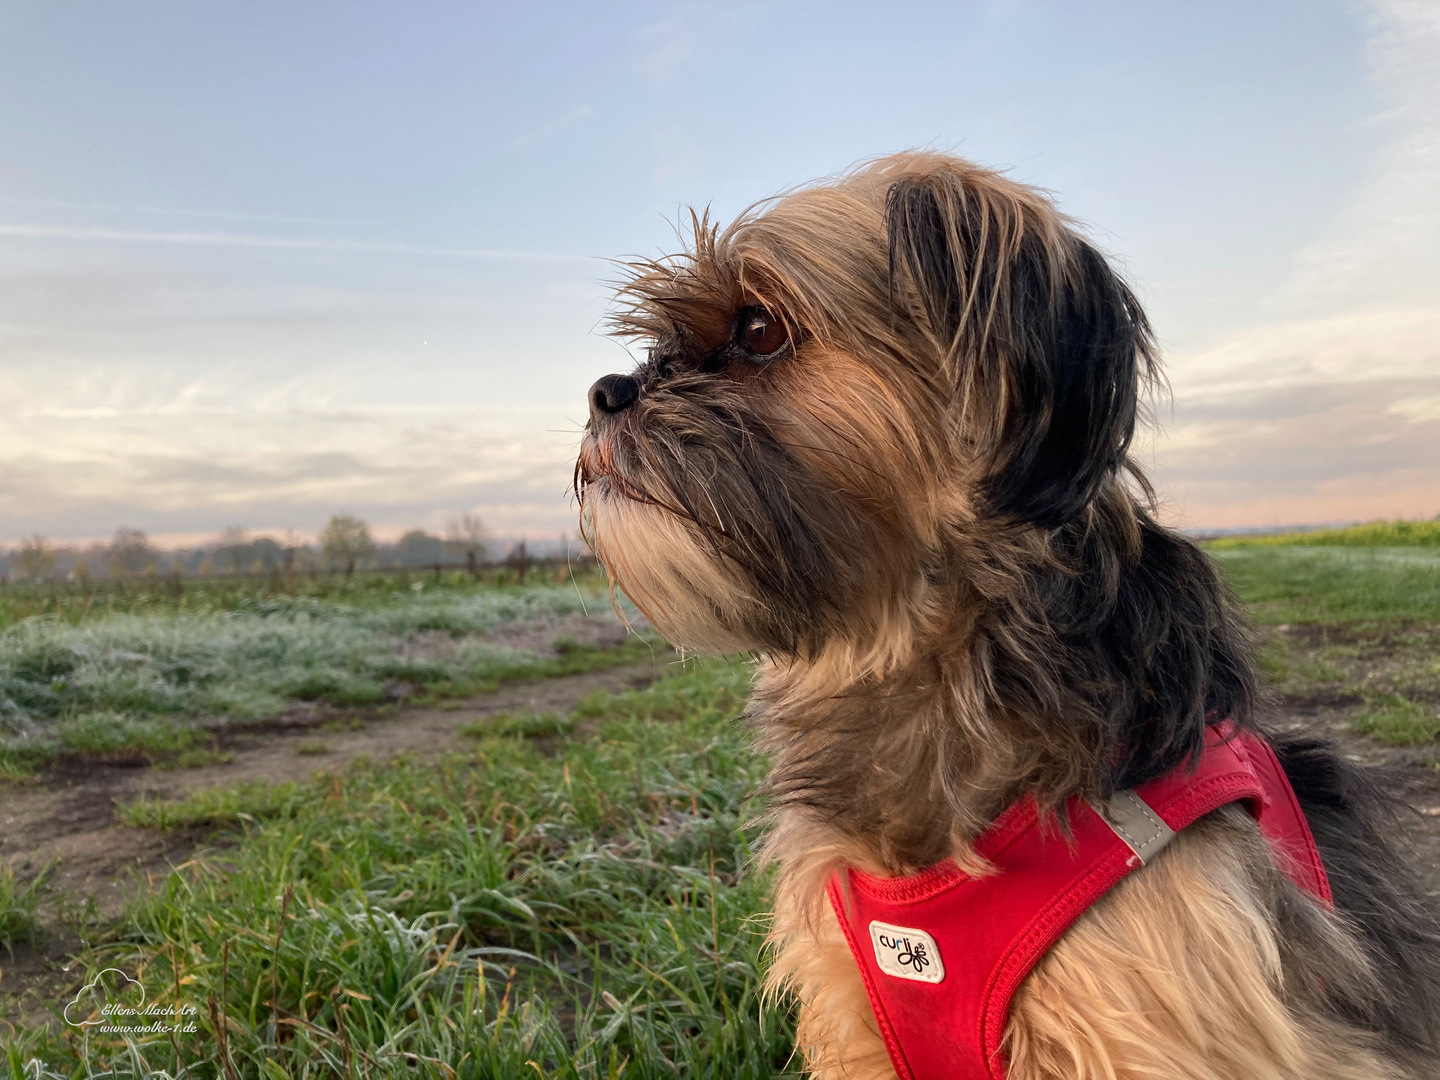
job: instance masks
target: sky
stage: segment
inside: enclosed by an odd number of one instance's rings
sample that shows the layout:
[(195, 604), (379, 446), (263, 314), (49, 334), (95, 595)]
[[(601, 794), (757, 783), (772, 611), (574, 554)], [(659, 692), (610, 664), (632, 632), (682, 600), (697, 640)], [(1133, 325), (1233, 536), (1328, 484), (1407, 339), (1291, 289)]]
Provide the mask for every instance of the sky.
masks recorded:
[(575, 530), (567, 487), (591, 381), (634, 362), (602, 329), (618, 258), (674, 251), (674, 223), (690, 204), (729, 220), (752, 202), (884, 153), (915, 146), (952, 151), (1049, 190), (1119, 264), (1146, 305), (1164, 348), (1171, 389), (1138, 448), (1161, 491), (1167, 520), (1195, 530), (1440, 514), (1440, 1), (1264, 2), (634, 3), (92, 3), (0, 0), (0, 544), (37, 532), (61, 541), (106, 537), (123, 523), (170, 543), (198, 542), (233, 524), (259, 532), (312, 534), (334, 513), (360, 514), (383, 538), (477, 510), (499, 536), (555, 537)]

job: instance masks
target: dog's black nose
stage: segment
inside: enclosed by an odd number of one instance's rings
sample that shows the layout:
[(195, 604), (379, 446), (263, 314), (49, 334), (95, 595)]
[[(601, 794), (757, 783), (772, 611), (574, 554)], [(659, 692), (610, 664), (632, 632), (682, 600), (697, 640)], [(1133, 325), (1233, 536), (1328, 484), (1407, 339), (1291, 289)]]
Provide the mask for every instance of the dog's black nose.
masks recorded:
[(619, 413), (628, 408), (638, 400), (640, 392), (639, 382), (630, 375), (612, 374), (603, 377), (595, 382), (589, 392), (590, 409), (592, 418), (597, 421), (604, 415)]

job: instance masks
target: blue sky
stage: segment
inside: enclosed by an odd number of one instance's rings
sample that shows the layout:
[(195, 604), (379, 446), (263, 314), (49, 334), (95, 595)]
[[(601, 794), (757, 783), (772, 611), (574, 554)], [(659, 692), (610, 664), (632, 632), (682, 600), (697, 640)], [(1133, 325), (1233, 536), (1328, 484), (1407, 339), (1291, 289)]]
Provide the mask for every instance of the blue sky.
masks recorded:
[(729, 218), (753, 200), (908, 145), (946, 148), (1046, 188), (1118, 259), (1146, 302), (1166, 349), (1176, 397), (1145, 446), (1175, 521), (1206, 527), (1437, 513), (1440, 503), (1440, 13), (1431, 3), (571, 4), (0, 4), (0, 542), (38, 531), (60, 539), (108, 535), (121, 522), (175, 539), (209, 536), (225, 525), (312, 532), (337, 510), (361, 514), (385, 534), (477, 508), (501, 535), (553, 536), (573, 526), (565, 491), (589, 381), (631, 360), (600, 333), (612, 258), (672, 249), (671, 221), (691, 202)]

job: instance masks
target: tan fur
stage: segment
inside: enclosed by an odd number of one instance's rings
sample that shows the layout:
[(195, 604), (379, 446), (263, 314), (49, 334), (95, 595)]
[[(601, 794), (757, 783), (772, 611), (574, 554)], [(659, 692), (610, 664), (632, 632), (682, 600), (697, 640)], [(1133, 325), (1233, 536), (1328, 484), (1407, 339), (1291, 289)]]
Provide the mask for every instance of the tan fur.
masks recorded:
[[(1131, 876), (1082, 916), (1036, 968), (1016, 994), (1004, 1042), (1010, 1080), (1413, 1080), (1416, 1076), (1377, 1056), (1364, 1033), (1336, 1027), (1313, 1009), (1314, 988), (1295, 984), (1304, 974), (1288, 963), (1272, 903), (1277, 893), (1312, 909), (1308, 915), (1324, 942), (1360, 980), (1370, 975), (1347, 934), (1279, 878), (1247, 817), (1224, 811), (1184, 832), (1154, 863)], [(797, 1042), (816, 1080), (887, 1080), (894, 1075), (861, 979), (823, 889), (833, 868), (859, 854), (808, 832), (779, 841), (804, 848), (789, 861), (777, 887), (770, 989), (793, 991), (800, 1005)]]
[(768, 986), (773, 996), (792, 991), (798, 1002), (796, 1042), (810, 1074), (820, 1080), (886, 1080), (895, 1076), (860, 974), (830, 904), (805, 903), (789, 888), (777, 894), (773, 940), (779, 944), (768, 974)]
[(760, 601), (746, 592), (740, 579), (703, 549), (692, 527), (664, 509), (624, 499), (591, 498), (587, 502), (581, 524), (582, 534), (615, 579), (624, 582), (626, 594), (640, 610), (673, 643), (692, 650), (722, 653), (751, 649), (752, 643), (724, 629), (741, 623), (747, 611)]
[[(1006, 1039), (1012, 1080), (1322, 1080), (1394, 1080), (1409, 1075), (1371, 1053), (1370, 1038), (1319, 1016), (1313, 1005), (1316, 987), (1290, 968), (1273, 901), (1276, 892), (1294, 892), (1271, 866), (1252, 823), (1233, 808), (1187, 829), (1155, 863), (1132, 875), (1082, 917), (1031, 973), (1013, 1003)], [(1354, 978), (1367, 978), (1365, 962), (1340, 926), (1319, 926), (1325, 944)], [(1310, 901), (1294, 893), (1288, 902), (1306, 905), (1314, 922), (1325, 919)]]
[[(761, 656), (749, 717), (771, 762), (772, 827), (765, 858), (778, 865), (770, 988), (799, 998), (799, 1047), (817, 1078), (863, 1080), (893, 1076), (859, 974), (824, 894), (836, 866), (900, 876), (952, 857), (968, 873), (988, 872), (972, 843), (1005, 806), (1027, 794), (1051, 809), (1072, 796), (1107, 797), (1126, 753), (1145, 776), (1147, 750), (1192, 746), (1212, 709), (1247, 724), (1255, 690), (1245, 630), (1223, 585), (1201, 552), (1152, 521), (1149, 486), (1126, 454), (1141, 391), (1159, 377), (1152, 335), (1131, 293), (1042, 193), (946, 155), (907, 152), (752, 208), (724, 229), (697, 214), (687, 252), (632, 265), (614, 328), (648, 346), (629, 405), (594, 410), (575, 472), (584, 534), (616, 583), (678, 646)], [(1013, 1080), (1393, 1080), (1406, 1076), (1358, 1026), (1384, 996), (1351, 934), (1274, 871), (1250, 819), (1225, 811), (1186, 831), (1156, 863), (1133, 875), (1080, 919), (1019, 990), (1006, 1039)], [(747, 356), (739, 330), (757, 305), (790, 330), (782, 358)], [(1094, 463), (1058, 480), (1041, 468), (1031, 517), (1012, 508), (999, 481), (1018, 475), (1015, 507), (1030, 495), (1026, 461)], [(1074, 445), (1044, 442), (1052, 417), (1079, 401), (1101, 403), (1066, 414)], [(1044, 396), (1079, 370), (1100, 374), (1080, 389)], [(1104, 610), (1104, 636), (1086, 620)]]

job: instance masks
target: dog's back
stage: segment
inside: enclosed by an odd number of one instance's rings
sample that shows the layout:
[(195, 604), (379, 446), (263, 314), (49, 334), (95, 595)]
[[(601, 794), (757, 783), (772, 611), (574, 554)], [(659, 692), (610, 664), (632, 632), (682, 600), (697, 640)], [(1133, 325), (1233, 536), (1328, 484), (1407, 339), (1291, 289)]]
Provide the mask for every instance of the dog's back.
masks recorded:
[(1356, 1025), (1372, 1028), (1384, 1036), (1392, 1053), (1401, 1058), (1440, 1059), (1440, 924), (1431, 901), (1424, 895), (1404, 849), (1405, 818), (1417, 811), (1385, 793), (1374, 770), (1348, 760), (1334, 743), (1301, 733), (1271, 734), (1271, 740), (1301, 803), (1326, 867), (1337, 909), (1353, 927), (1375, 971), (1382, 993), (1374, 996), (1371, 1014), (1350, 1018)]

